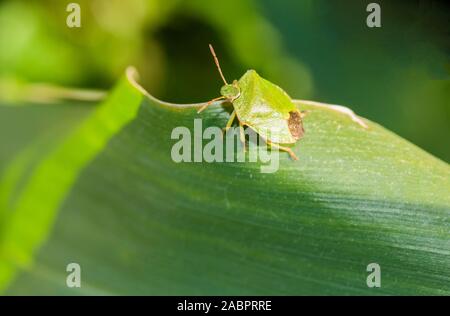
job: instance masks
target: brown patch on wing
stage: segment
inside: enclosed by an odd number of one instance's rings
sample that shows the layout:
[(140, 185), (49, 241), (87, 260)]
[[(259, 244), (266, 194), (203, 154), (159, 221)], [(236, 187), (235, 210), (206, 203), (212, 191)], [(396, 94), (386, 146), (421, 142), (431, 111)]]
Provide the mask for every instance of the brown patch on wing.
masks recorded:
[(301, 138), (303, 136), (304, 132), (301, 116), (301, 113), (298, 111), (292, 111), (288, 113), (290, 114), (290, 116), (288, 120), (288, 125), (291, 135), (297, 140)]

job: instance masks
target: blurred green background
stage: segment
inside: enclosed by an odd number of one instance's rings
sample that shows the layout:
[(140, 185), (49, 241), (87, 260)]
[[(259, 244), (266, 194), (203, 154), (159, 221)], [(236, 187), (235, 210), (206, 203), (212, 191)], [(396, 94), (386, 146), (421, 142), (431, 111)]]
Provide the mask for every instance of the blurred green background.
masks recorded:
[[(372, 1), (338, 1), (310, 0), (256, 1), (246, 0), (226, 1), (128, 0), (106, 0), (74, 1), (81, 5), (81, 28), (66, 27), (66, 5), (72, 1), (50, 0), (0, 1), (0, 100), (2, 104), (15, 105), (27, 101), (30, 85), (43, 82), (68, 87), (109, 90), (128, 64), (136, 66), (140, 73), (143, 86), (153, 95), (167, 101), (191, 103), (208, 100), (217, 96), (221, 83), (208, 49), (208, 42), (213, 44), (219, 56), (226, 77), (230, 80), (240, 77), (246, 69), (253, 68), (271, 81), (280, 85), (293, 97), (349, 106), (357, 113), (383, 125), (447, 162), (450, 162), (450, 102), (449, 55), (450, 49), (448, 8), (441, 1), (378, 1), (382, 10), (382, 28), (370, 28), (366, 27), (366, 5)], [(88, 110), (75, 106), (76, 115)], [(2, 138), (2, 146), (10, 146), (6, 136)], [(71, 121), (73, 112), (67, 111), (67, 122)]]

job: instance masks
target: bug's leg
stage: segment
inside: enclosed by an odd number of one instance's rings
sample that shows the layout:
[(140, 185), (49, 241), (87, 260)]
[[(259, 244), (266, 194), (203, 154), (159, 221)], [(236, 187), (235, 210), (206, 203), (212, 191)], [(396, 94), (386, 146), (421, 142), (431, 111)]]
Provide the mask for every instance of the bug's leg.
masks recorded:
[(225, 132), (229, 131), (228, 130), (232, 125), (236, 116), (236, 113), (233, 109), (233, 112), (232, 112), (228, 121), (224, 129)]
[(222, 136), (223, 138), (224, 134), (228, 132), (228, 131), (231, 127), (233, 123), (235, 118), (236, 118), (236, 113), (233, 109), (233, 111), (230, 116), (230, 117), (227, 122), (226, 126), (222, 129)]
[(302, 103), (314, 106), (322, 107), (330, 109), (344, 114), (348, 116), (355, 122), (361, 126), (366, 129), (368, 128), (368, 125), (350, 109), (346, 107), (339, 105), (328, 104), (314, 101), (302, 100), (297, 100)]
[(247, 149), (246, 148), (246, 142), (244, 129), (244, 125), (240, 122), (239, 123), (240, 135), (240, 139), (242, 143), (243, 147), (245, 153)]
[(279, 145), (267, 140), (266, 142), (272, 147), (277, 148), (279, 150), (280, 150), (284, 151), (288, 153), (292, 159), (296, 160), (300, 160), (298, 158), (292, 150), (291, 148)]
[(222, 99), (226, 99), (225, 98), (224, 96), (220, 96), (220, 97), (215, 98), (211, 100), (201, 107), (197, 112), (198, 113), (202, 112), (204, 110), (214, 102)]

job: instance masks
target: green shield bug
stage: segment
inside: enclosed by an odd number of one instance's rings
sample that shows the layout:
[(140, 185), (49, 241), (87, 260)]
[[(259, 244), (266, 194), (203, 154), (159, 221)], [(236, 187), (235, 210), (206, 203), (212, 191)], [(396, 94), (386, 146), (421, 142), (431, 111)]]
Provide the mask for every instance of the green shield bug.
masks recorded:
[(302, 120), (304, 114), (300, 112), (285, 91), (278, 86), (259, 76), (255, 70), (249, 70), (238, 80), (234, 80), (230, 85), (226, 80), (223, 74), (217, 57), (212, 46), (209, 46), (220, 75), (225, 84), (220, 91), (221, 96), (210, 101), (198, 110), (198, 114), (215, 101), (222, 100), (229, 101), (233, 106), (233, 111), (226, 125), (225, 129), (230, 128), (236, 118), (239, 122), (242, 138), (244, 125), (251, 128), (263, 138), (269, 146), (288, 152), (293, 159), (298, 160), (291, 148), (284, 146), (284, 144), (294, 144), (303, 136), (304, 132)]

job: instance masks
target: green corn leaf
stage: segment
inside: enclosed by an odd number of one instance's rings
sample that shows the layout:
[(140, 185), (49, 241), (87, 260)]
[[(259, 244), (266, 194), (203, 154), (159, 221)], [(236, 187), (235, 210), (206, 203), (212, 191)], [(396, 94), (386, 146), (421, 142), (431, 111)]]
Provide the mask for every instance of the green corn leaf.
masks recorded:
[[(369, 128), (363, 129), (344, 114), (298, 101), (299, 109), (309, 111), (304, 121), (306, 134), (293, 148), (300, 160), (292, 161), (285, 152), (280, 154), (279, 171), (272, 173), (260, 173), (261, 163), (238, 162), (230, 163), (175, 163), (170, 156), (175, 140), (171, 139), (172, 130), (179, 125), (193, 129), (193, 119), (202, 118), (203, 127), (226, 125), (229, 114), (225, 106), (215, 105), (199, 115), (193, 105), (175, 105), (162, 102), (148, 95), (131, 79), (131, 69), (127, 77), (121, 80), (106, 100), (98, 106), (87, 109), (60, 133), (44, 137), (37, 135), (34, 144), (24, 144), (15, 151), (15, 159), (3, 154), (0, 191), (0, 288), (7, 294), (148, 294), (209, 295), (346, 294), (350, 295), (429, 294), (450, 294), (450, 169), (448, 165), (380, 126), (366, 120)], [(82, 271), (80, 288), (66, 287), (66, 265), (72, 262), (79, 263)], [(369, 288), (366, 282), (370, 262), (381, 266), (381, 288)], [(10, 107), (8, 111), (33, 111), (31, 107)], [(57, 116), (49, 125), (55, 125), (64, 115)]]

